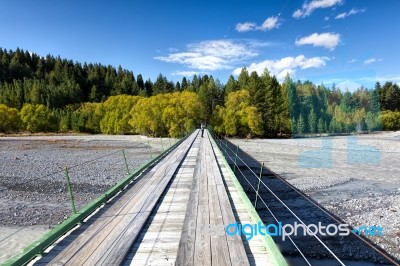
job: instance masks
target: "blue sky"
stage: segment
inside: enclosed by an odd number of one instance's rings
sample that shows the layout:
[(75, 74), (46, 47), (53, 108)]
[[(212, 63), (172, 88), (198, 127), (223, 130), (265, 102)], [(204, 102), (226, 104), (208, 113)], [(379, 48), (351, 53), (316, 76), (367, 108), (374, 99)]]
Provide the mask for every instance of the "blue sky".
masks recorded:
[(294, 79), (308, 79), (317, 83), (330, 84), (334, 82), (339, 87), (352, 89), (360, 85), (372, 87), (376, 80), (400, 82), (400, 54), (399, 50), (400, 0), (319, 0), (299, 1), (295, 0), (245, 1), (229, 0), (175, 1), (148, 0), (126, 1), (29, 1), (5, 0), (0, 7), (0, 47), (14, 50), (18, 47), (31, 51), (43, 56), (50, 54), (75, 61), (119, 65), (154, 81), (159, 72), (175, 81), (181, 80), (183, 75), (190, 78), (195, 73), (212, 75), (224, 84), (231, 73), (236, 75), (242, 67), (261, 73), (266, 67), (281, 80), (289, 72)]

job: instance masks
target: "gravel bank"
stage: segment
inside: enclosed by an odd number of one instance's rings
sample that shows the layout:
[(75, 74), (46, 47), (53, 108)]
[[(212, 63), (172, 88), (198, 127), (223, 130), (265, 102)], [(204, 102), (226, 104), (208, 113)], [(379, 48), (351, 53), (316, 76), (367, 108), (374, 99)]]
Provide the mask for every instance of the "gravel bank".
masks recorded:
[[(364, 135), (353, 137), (335, 137), (328, 139), (315, 138), (305, 139), (257, 139), (253, 140), (235, 139), (230, 140), (259, 161), (264, 161), (268, 167), (282, 176), (292, 184), (320, 203), (326, 208), (354, 227), (363, 226), (382, 225), (384, 237), (370, 237), (370, 240), (377, 244), (399, 260), (400, 257), (400, 132), (378, 134)], [(325, 164), (325, 167), (315, 168), (315, 162)], [(316, 150), (323, 148), (322, 153)]]

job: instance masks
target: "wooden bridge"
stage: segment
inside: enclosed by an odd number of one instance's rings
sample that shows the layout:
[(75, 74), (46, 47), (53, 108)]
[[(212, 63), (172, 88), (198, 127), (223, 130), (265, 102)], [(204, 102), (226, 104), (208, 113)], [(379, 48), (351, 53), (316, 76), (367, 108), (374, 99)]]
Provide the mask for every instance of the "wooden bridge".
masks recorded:
[(156, 163), (144, 171), (129, 185), (92, 214), (49, 247), (44, 253), (31, 263), (37, 265), (281, 265), (286, 263), (271, 238), (258, 235), (247, 241), (244, 236), (230, 235), (225, 232), (226, 226), (233, 223), (257, 223), (259, 218), (208, 131), (201, 137), (198, 129)]

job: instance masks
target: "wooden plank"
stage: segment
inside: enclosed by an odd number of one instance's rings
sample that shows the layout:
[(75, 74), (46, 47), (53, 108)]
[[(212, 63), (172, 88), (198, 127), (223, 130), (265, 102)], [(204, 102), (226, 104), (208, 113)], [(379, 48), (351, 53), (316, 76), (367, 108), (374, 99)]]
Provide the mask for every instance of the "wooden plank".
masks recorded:
[[(216, 187), (214, 179), (214, 176), (210, 174), (209, 177), (209, 188), (208, 186), (209, 195), (210, 227), (214, 229), (211, 233), (211, 247), (212, 261), (212, 265), (231, 265), (229, 251), (226, 237), (224, 232), (220, 232), (219, 229), (223, 223), (221, 216), (220, 204)], [(219, 230), (216, 233), (215, 230)]]
[(204, 146), (207, 160), (203, 166), (207, 173), (206, 175), (208, 179), (209, 205), (210, 220), (209, 224), (212, 229), (211, 234), (211, 243), (212, 265), (231, 265), (229, 251), (225, 234), (225, 232), (220, 232), (219, 228), (223, 226), (223, 221), (221, 215), (221, 209), (218, 195), (216, 187), (216, 174), (213, 168), (213, 152), (208, 138)]
[[(220, 205), (221, 214), (224, 226), (226, 226), (231, 223), (235, 222), (235, 218), (232, 209), (222, 178), (221, 173), (219, 170), (216, 157), (213, 151), (213, 158), (209, 161), (211, 161), (211, 167), (215, 177), (216, 187)], [(229, 250), (230, 260), (233, 265), (249, 265), (249, 261), (242, 241), (238, 235), (232, 236), (227, 236), (225, 233), (225, 237), (227, 238), (227, 243)], [(208, 144), (210, 149), (212, 149), (211, 142), (207, 133)]]
[[(233, 236), (228, 236), (228, 241), (229, 253), (231, 257), (231, 261), (233, 265), (249, 265), (249, 262), (241, 238), (237, 235)], [(235, 222), (235, 218), (231, 209), (230, 203), (224, 200), (219, 203), (221, 204), (222, 216), (225, 226), (231, 223)], [(219, 185), (217, 188), (218, 193), (220, 198), (226, 195), (225, 187)]]
[(201, 173), (200, 167), (202, 158), (201, 153), (202, 149), (200, 144), (199, 152), (196, 159), (196, 166), (193, 177), (191, 190), (185, 216), (184, 225), (182, 229), (181, 238), (179, 243), (179, 247), (176, 261), (176, 265), (194, 265), (195, 234), (197, 223), (197, 208), (198, 204), (199, 184), (199, 177)]
[(97, 264), (100, 265), (116, 265), (120, 264), (125, 257), (134, 241), (137, 237), (139, 233), (156, 203), (163, 192), (166, 186), (173, 174), (173, 172), (169, 178), (164, 178), (159, 186), (157, 187), (155, 192), (150, 194), (148, 198), (147, 198), (143, 207), (145, 211), (136, 219), (128, 224), (126, 228), (128, 228), (123, 233), (113, 245), (109, 247), (108, 252), (102, 254), (101, 258)]
[[(210, 236), (208, 228), (209, 224), (208, 189), (208, 184), (207, 173), (205, 167), (206, 157), (205, 146), (206, 139), (202, 138), (201, 141), (201, 147), (202, 149), (200, 153), (202, 159), (200, 165), (199, 186), (199, 200), (197, 210), (196, 237), (195, 241), (194, 264), (197, 265), (211, 265), (211, 251)], [(207, 226), (207, 230), (205, 230), (205, 226)]]

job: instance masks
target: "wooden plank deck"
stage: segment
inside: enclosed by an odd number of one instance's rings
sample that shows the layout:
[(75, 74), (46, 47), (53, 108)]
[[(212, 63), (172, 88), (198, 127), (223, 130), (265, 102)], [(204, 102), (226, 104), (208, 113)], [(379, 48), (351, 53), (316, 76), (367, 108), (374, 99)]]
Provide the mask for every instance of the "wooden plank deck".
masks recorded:
[(114, 202), (95, 215), (95, 221), (89, 225), (84, 224), (58, 244), (54, 249), (58, 254), (51, 256), (45, 256), (37, 264), (66, 265), (259, 265), (269, 265), (274, 263), (270, 259), (260, 236), (254, 236), (252, 240), (248, 241), (238, 235), (230, 236), (225, 233), (225, 227), (232, 223), (251, 223), (247, 210), (221, 161), (220, 154), (214, 154), (214, 145), (210, 140), (209, 133), (205, 130), (203, 139), (198, 133), (193, 135), (148, 172), (131, 188), (126, 191)]
[[(184, 169), (188, 169), (188, 177), (177, 175), (153, 219), (148, 226), (147, 231), (142, 233), (142, 239), (135, 244), (129, 259), (124, 265), (250, 265), (247, 256), (242, 240), (239, 236), (232, 237), (225, 234), (225, 226), (230, 223), (234, 223), (235, 219), (220, 171), (210, 141), (209, 136), (206, 131), (203, 138), (198, 136), (193, 146), (192, 158), (196, 158), (194, 163)], [(177, 197), (174, 191), (180, 188), (183, 179), (186, 186), (189, 181), (191, 185), (189, 190), (184, 191)], [(165, 213), (167, 207), (171, 212)], [(182, 205), (183, 199), (187, 202)], [(163, 237), (163, 233), (169, 236)]]
[(198, 162), (200, 143), (199, 136), (194, 142), (192, 147), (175, 177), (158, 208), (149, 220), (147, 225), (143, 230), (138, 240), (134, 245), (124, 264), (122, 265), (174, 265), (177, 256), (179, 243), (185, 218), (186, 212), (190, 195), (193, 191), (193, 177), (196, 171), (200, 169), (196, 166)]

